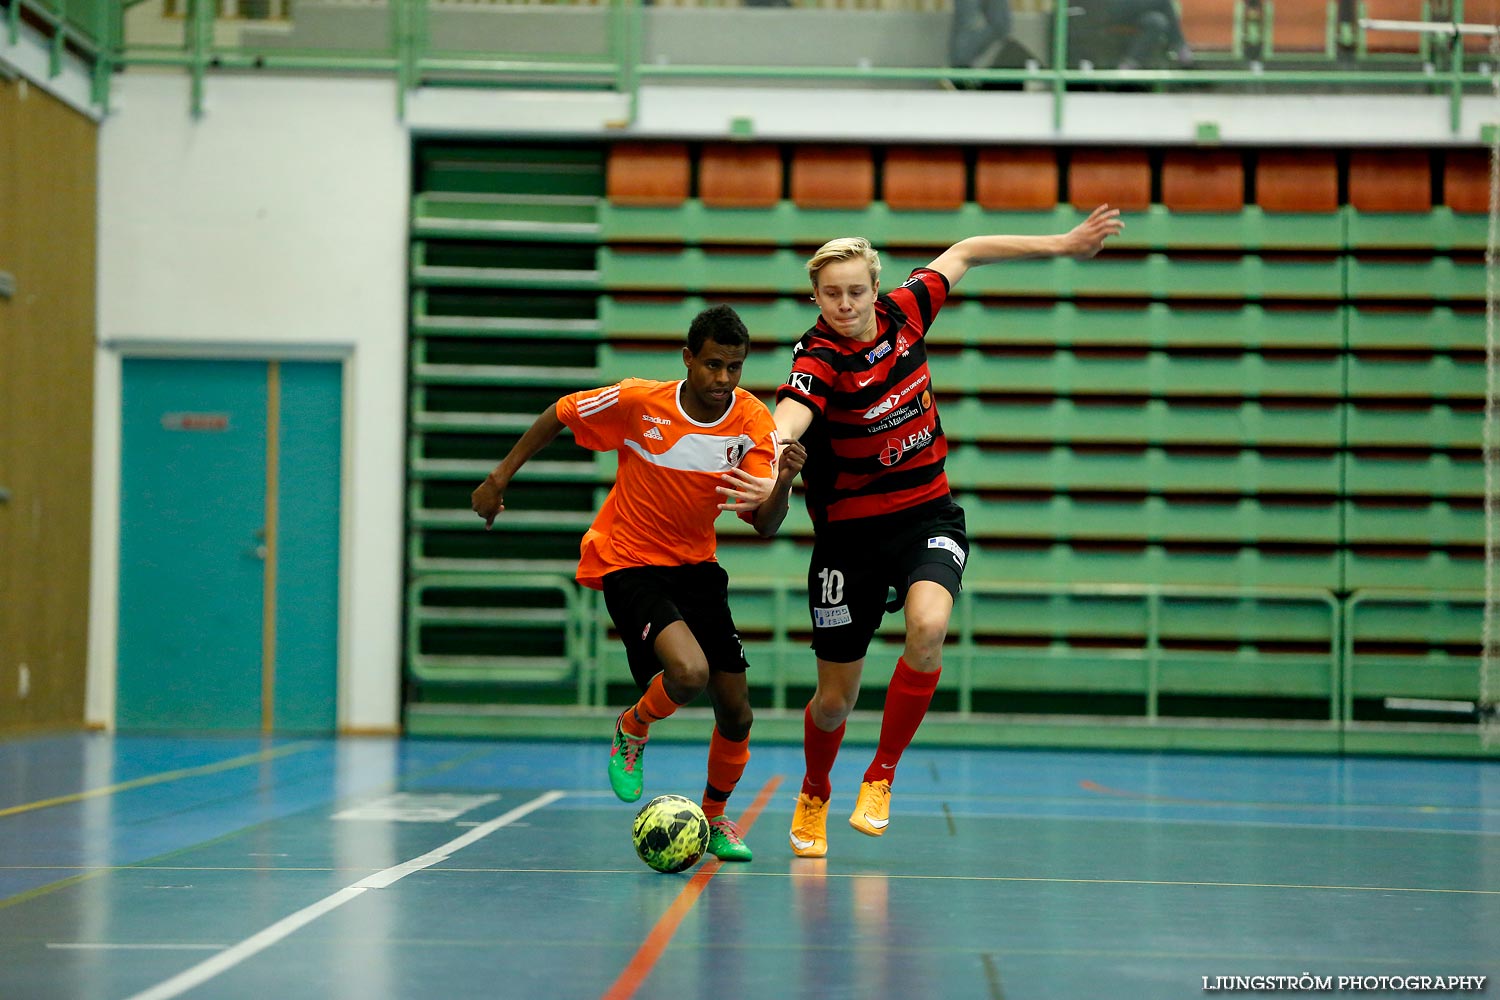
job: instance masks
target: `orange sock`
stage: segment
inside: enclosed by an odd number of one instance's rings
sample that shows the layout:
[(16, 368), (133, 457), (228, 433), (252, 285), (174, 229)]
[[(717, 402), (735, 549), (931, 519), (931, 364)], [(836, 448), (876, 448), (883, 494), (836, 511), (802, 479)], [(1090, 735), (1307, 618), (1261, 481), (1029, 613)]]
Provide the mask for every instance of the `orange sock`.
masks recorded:
[(664, 688), (663, 675), (659, 672), (653, 679), (643, 695), (633, 707), (625, 712), (622, 718), (621, 727), (625, 733), (637, 738), (644, 738), (647, 734), (650, 725), (673, 714), (678, 706), (668, 695)]
[(750, 755), (748, 736), (740, 742), (729, 741), (715, 726), (711, 739), (708, 760), (708, 775), (702, 802), (703, 812), (708, 819), (714, 819), (724, 814), (728, 799), (742, 776)]

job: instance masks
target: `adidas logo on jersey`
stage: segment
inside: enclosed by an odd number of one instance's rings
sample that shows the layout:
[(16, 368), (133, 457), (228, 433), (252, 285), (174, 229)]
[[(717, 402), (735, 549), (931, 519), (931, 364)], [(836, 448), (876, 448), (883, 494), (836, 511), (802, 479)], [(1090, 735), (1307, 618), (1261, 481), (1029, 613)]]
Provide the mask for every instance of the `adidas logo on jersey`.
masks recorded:
[(654, 426), (648, 429), (644, 434), (643, 437), (649, 439), (661, 441), (664, 440), (664, 436), (658, 428)]

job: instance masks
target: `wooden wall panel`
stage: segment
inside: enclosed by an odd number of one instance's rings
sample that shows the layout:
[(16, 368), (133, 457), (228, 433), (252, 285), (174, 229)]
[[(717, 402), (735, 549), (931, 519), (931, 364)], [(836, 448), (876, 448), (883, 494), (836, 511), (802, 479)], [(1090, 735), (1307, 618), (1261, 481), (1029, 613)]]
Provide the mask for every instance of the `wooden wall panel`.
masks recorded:
[[(21, 80), (0, 83), (0, 216), (0, 268), (14, 275), (17, 289), (14, 299), (0, 302), (0, 413), (0, 485), (9, 491), (10, 500), (0, 507), (0, 602), (7, 610), (0, 624), (0, 729), (78, 725), (83, 722), (88, 623), (96, 270), (97, 125), (46, 94)], [(29, 676), (29, 689), (22, 698), (20, 677), (23, 664)]]

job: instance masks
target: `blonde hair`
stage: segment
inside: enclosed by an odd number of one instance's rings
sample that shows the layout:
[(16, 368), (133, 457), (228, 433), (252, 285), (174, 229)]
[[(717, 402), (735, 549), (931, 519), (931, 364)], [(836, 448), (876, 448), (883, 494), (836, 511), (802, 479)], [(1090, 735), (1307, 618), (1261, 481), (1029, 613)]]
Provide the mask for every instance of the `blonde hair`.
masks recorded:
[(832, 240), (824, 244), (806, 263), (806, 268), (814, 290), (817, 289), (819, 272), (828, 264), (861, 258), (866, 262), (872, 282), (878, 281), (881, 268), (881, 263), (878, 251), (873, 248), (869, 240), (862, 237), (845, 237)]

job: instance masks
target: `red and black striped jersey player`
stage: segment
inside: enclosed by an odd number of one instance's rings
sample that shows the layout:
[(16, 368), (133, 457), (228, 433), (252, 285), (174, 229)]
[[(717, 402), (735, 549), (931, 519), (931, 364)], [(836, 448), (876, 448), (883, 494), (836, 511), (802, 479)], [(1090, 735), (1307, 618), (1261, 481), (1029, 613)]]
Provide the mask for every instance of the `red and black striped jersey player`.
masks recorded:
[[(871, 837), (885, 834), (896, 767), (927, 711), (941, 673), (941, 655), (969, 549), (963, 509), (953, 501), (944, 469), (947, 446), (935, 402), (923, 340), (949, 294), (971, 267), (1005, 261), (1051, 257), (1091, 258), (1123, 227), (1118, 211), (1104, 204), (1068, 233), (1044, 236), (974, 236), (956, 243), (888, 294), (881, 294), (879, 255), (864, 238), (841, 238), (823, 245), (806, 264), (820, 316), (795, 346), (789, 379), (778, 391), (774, 417), (781, 441), (802, 441), (807, 455), (802, 474), (815, 535), (807, 582), (819, 683), (804, 713), (805, 773), (789, 834), (794, 854), (808, 858), (826, 855), (830, 773), (859, 691), (868, 644), (886, 612), (905, 608), (905, 644), (888, 687), (877, 751), (864, 777), (849, 824)], [(888, 588), (898, 595), (888, 606)]]

